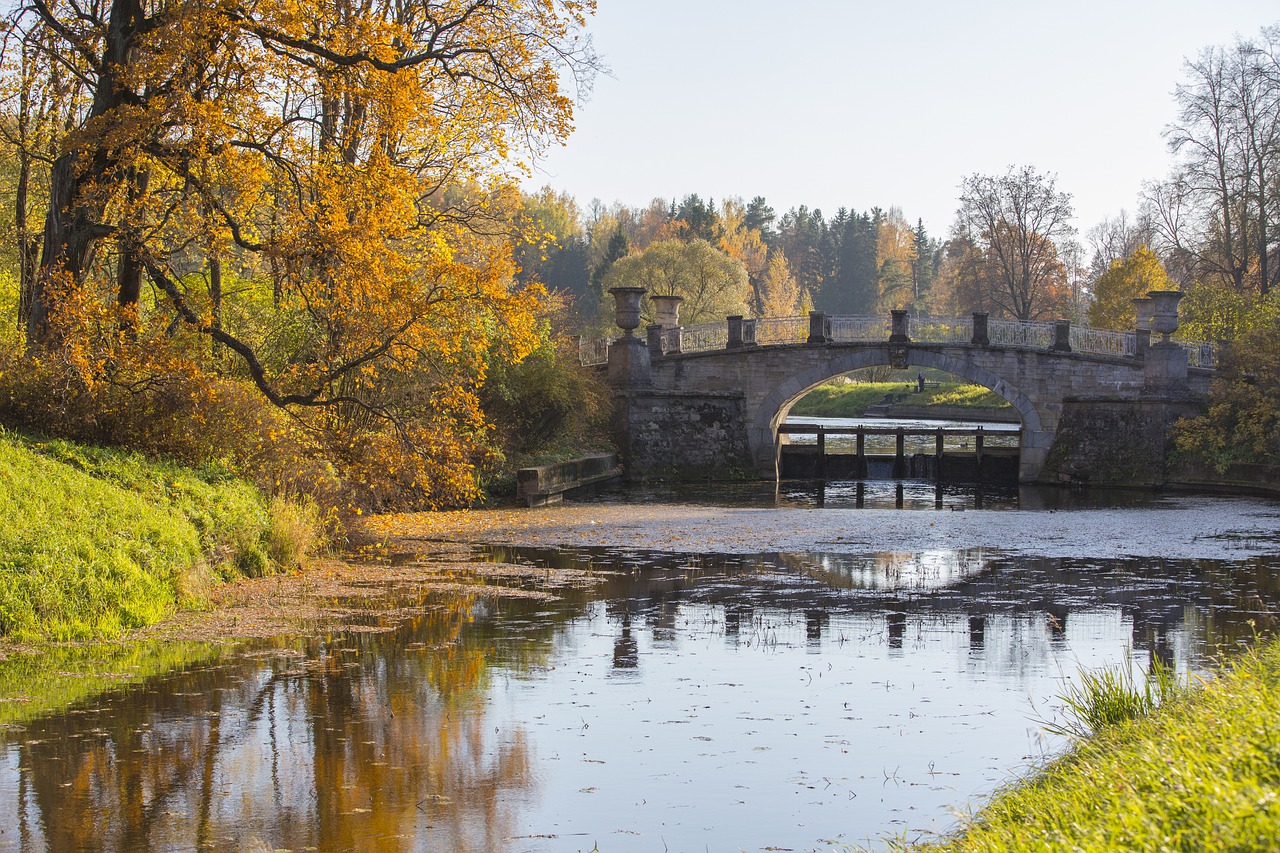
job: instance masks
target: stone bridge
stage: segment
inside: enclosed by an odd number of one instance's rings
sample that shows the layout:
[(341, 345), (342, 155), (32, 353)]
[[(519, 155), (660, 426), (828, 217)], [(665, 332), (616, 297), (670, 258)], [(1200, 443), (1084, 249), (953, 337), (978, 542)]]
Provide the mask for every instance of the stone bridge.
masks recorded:
[[(1140, 483), (1159, 482), (1170, 423), (1196, 411), (1207, 393), (1214, 363), (1213, 346), (1169, 339), (1177, 324), (1177, 294), (1152, 293), (1150, 315), (1131, 333), (1073, 327), (1067, 320), (1041, 324), (990, 320), (980, 313), (968, 318), (917, 318), (896, 310), (890, 317), (848, 318), (813, 312), (808, 318), (750, 319), (731, 317), (724, 323), (681, 329), (664, 297), (654, 297), (659, 319), (643, 341), (631, 332), (639, 324), (639, 294), (627, 288), (619, 299), (618, 322), (627, 334), (592, 353), (584, 347), (584, 362), (606, 362), (615, 394), (614, 433), (630, 478), (671, 477), (778, 476), (779, 430), (793, 404), (814, 387), (839, 375), (865, 367), (935, 368), (990, 389), (1013, 405), (1021, 420), (1020, 478), (1023, 482), (1080, 480)], [(634, 301), (630, 313), (623, 309), (623, 296)], [(1151, 344), (1152, 327), (1163, 339)]]

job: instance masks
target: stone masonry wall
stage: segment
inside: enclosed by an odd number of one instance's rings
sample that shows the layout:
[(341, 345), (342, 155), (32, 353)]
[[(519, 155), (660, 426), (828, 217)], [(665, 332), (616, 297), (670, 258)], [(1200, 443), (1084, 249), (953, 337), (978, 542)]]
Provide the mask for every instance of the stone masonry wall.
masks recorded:
[(626, 412), (625, 436), (619, 429), (623, 424), (614, 424), (628, 479), (739, 479), (752, 474), (741, 393), (704, 394), (655, 391), (622, 392), (626, 405), (614, 407), (616, 412)]
[(1069, 400), (1064, 402), (1061, 419), (1041, 477), (1043, 481), (1076, 484), (1138, 486), (1162, 485), (1166, 482), (1170, 427), (1178, 418), (1197, 415), (1199, 408), (1195, 403), (1152, 400), (1113, 400)]

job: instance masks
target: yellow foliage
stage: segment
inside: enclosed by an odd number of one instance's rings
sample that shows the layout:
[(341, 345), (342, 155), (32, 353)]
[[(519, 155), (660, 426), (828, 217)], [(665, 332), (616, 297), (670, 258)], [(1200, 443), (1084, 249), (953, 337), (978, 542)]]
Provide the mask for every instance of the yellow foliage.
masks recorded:
[(1173, 289), (1169, 279), (1159, 258), (1145, 246), (1141, 246), (1133, 255), (1123, 261), (1115, 260), (1108, 271), (1099, 276), (1093, 291), (1094, 300), (1088, 311), (1089, 324), (1096, 328), (1133, 329), (1136, 321), (1135, 310), (1131, 300), (1145, 297), (1149, 291)]
[[(501, 3), (425, 0), (409, 4), (353, 4), (346, 0), (248, 2), (168, 0), (143, 5), (111, 0), (89, 7), (35, 4), (19, 16), (9, 38), (40, 36), (50, 46), (42, 69), (6, 65), (6, 92), (53, 91), (66, 68), (74, 68), (82, 85), (58, 96), (72, 123), (55, 147), (62, 153), (52, 172), (54, 197), (71, 200), (50, 219), (32, 329), (42, 357), (60, 365), (59, 379), (89, 393), (99, 381), (121, 388), (202, 376), (247, 379), (275, 404), (294, 410), (293, 425), (362, 484), (366, 499), (424, 504), (465, 500), (475, 493), (473, 465), (485, 455), (486, 429), (474, 394), (493, 358), (519, 361), (539, 344), (536, 314), (544, 291), (515, 285), (511, 240), (542, 238), (520, 233), (512, 175), (548, 144), (570, 132), (573, 106), (562, 81), (590, 77), (596, 60), (580, 33), (594, 0), (513, 0)], [(233, 273), (238, 289), (224, 287), (223, 268)]]

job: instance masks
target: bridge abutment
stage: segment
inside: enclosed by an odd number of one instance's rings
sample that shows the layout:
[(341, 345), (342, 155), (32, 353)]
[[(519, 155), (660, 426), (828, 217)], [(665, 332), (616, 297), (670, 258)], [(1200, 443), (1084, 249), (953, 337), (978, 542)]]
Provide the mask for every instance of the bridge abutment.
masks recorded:
[(741, 479), (755, 476), (756, 470), (751, 454), (743, 407), (745, 395), (739, 392), (692, 392), (645, 389), (629, 389), (616, 392), (614, 402), (614, 439), (624, 463), (625, 478), (632, 481), (652, 479)]

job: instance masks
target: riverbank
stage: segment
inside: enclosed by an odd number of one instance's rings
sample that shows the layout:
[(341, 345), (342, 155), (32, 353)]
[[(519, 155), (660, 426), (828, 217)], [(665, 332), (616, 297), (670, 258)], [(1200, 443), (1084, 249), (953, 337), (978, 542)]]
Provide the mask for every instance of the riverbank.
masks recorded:
[[(991, 412), (1006, 412), (1011, 410), (1008, 402), (983, 386), (947, 382), (930, 384), (922, 391), (917, 390), (917, 384), (908, 382), (866, 382), (862, 383), (828, 383), (815, 388), (793, 406), (791, 414), (797, 416), (822, 417), (864, 417), (870, 409), (882, 405), (905, 406), (913, 409), (945, 409), (947, 414), (930, 414), (930, 416), (953, 418), (957, 410), (972, 419), (983, 419)], [(881, 412), (881, 416), (898, 416)]]
[(1105, 728), (1028, 778), (1008, 787), (965, 821), (964, 829), (943, 840), (922, 844), (918, 838), (900, 837), (891, 849), (936, 853), (999, 853), (1070, 850), (1085, 853), (1121, 850), (1272, 851), (1280, 837), (1280, 765), (1275, 748), (1276, 708), (1280, 706), (1280, 642), (1272, 640), (1231, 660), (1214, 679), (1199, 683), (1147, 717)]
[(44, 638), (54, 640), (107, 639), (160, 621), (179, 608), (202, 607), (211, 589), (233, 578), (259, 576), (294, 567), (319, 531), (315, 513), (298, 504), (265, 497), (249, 483), (216, 471), (198, 472), (124, 452), (83, 446), (60, 440), (43, 441), (0, 430), (0, 566), (0, 637), (18, 641)]

